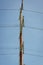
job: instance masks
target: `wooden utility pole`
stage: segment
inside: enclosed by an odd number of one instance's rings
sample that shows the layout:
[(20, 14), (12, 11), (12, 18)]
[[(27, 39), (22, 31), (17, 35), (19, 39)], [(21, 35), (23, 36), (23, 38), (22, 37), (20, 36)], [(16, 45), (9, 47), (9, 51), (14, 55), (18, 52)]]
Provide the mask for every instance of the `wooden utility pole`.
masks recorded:
[(22, 31), (24, 24), (24, 16), (22, 16), (23, 4), (23, 0), (22, 1), (20, 11), (20, 17), (19, 15), (20, 25), (20, 65), (24, 65), (23, 64), (22, 60), (23, 62), (22, 57), (23, 53), (23, 49), (24, 45), (23, 47), (22, 35)]

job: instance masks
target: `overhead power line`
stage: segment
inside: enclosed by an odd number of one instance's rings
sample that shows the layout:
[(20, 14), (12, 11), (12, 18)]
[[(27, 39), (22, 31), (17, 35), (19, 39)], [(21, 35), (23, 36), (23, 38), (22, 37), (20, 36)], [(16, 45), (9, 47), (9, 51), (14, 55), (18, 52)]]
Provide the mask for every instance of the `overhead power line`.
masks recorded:
[[(23, 51), (31, 51), (39, 53), (43, 53), (43, 51), (36, 50), (32, 49), (24, 48), (25, 50)], [(17, 47), (19, 48), (0, 48), (0, 50), (9, 50), (7, 49), (12, 50), (19, 50), (21, 48)]]
[[(28, 53), (24, 53), (24, 55), (29, 55), (39, 57), (43, 57), (43, 55), (36, 54)], [(18, 55), (20, 53), (11, 53), (5, 54), (7, 53), (3, 54), (0, 54), (1, 55)]]
[(12, 49), (16, 50), (20, 48), (0, 48), (0, 50), (8, 49)]
[(43, 50), (39, 51), (40, 50), (31, 49), (25, 48), (25, 51), (28, 51), (26, 52), (31, 51), (39, 53), (43, 53)]
[(43, 55), (40, 55), (28, 53), (23, 53), (26, 55), (36, 56), (39, 57), (43, 57)]
[[(29, 12), (40, 13), (38, 14), (43, 14), (43, 12), (32, 10), (23, 9), (23, 11)], [(20, 9), (0, 9), (0, 11), (20, 11)]]
[(0, 28), (7, 28), (14, 27), (18, 27), (20, 25), (0, 25)]
[(2, 11), (19, 11), (19, 9), (0, 9)]
[[(16, 28), (20, 26), (18, 25), (2, 25), (4, 26), (0, 25), (0, 28)], [(37, 30), (43, 31), (43, 28), (34, 27), (30, 26), (24, 26), (24, 28), (27, 28)]]
[[(25, 50), (23, 51), (31, 51), (39, 53), (43, 53), (43, 51), (36, 50), (32, 49), (24, 48)], [(0, 48), (0, 50), (8, 50), (6, 49), (12, 50), (10, 49), (15, 50), (19, 50), (21, 48), (17, 47), (15, 48), (13, 47), (11, 48)]]
[(34, 27), (30, 26), (23, 26), (30, 29), (39, 30), (43, 30), (43, 28)]
[(11, 53), (9, 54), (0, 54), (1, 55), (18, 55), (18, 53)]
[(32, 10), (28, 10), (24, 9), (24, 11), (28, 12), (32, 12), (36, 13), (43, 14), (43, 12)]

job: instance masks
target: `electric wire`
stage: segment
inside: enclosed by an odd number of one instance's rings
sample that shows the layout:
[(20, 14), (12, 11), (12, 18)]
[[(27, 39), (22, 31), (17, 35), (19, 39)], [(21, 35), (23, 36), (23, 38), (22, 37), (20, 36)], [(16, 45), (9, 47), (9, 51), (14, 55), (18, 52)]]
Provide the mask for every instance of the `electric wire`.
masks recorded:
[(20, 48), (0, 48), (0, 50), (8, 49), (12, 49), (16, 50)]
[[(36, 54), (28, 53), (24, 53), (24, 55), (29, 55), (39, 57), (43, 57), (43, 55)], [(19, 55), (19, 53), (6, 53), (8, 54), (4, 53), (6, 54), (0, 54), (1, 55)]]
[(19, 25), (0, 25), (0, 28), (4, 28), (7, 27), (5, 28), (15, 27), (19, 27)]
[[(0, 28), (16, 28), (21, 26), (18, 25), (5, 25), (1, 26), (0, 24)], [(39, 30), (43, 31), (43, 28), (34, 27), (30, 26), (24, 26), (24, 28), (34, 29), (35, 30)]]
[[(41, 53), (43, 53), (43, 51), (36, 50), (32, 49), (24, 48), (24, 51), (31, 51)], [(0, 50), (5, 50), (7, 49), (12, 50), (10, 49), (15, 50), (19, 50), (21, 48), (17, 47), (14, 47), (16, 48), (12, 47), (10, 48), (0, 48)]]
[[(31, 51), (41, 53), (43, 53), (43, 51), (42, 51), (31, 49), (24, 48), (25, 50), (23, 51)], [(12, 50), (10, 49), (15, 50), (19, 50), (21, 48), (18, 47), (16, 48), (0, 48), (0, 50), (5, 50), (7, 49)]]
[(18, 55), (18, 53), (12, 53), (8, 54), (7, 52), (7, 54), (3, 53), (5, 54), (0, 54), (1, 55)]
[[(23, 9), (23, 11), (28, 12), (32, 12), (36, 13), (43, 14), (43, 12), (32, 10)], [(20, 11), (20, 9), (0, 9), (0, 11)]]
[(33, 49), (24, 48), (26, 49), (23, 51), (28, 51), (26, 52), (30, 51), (39, 53), (43, 53), (43, 50), (41, 51)]
[(30, 29), (39, 30), (43, 30), (43, 28), (34, 27), (30, 26), (23, 26)]
[(0, 11), (19, 11), (19, 9), (0, 9)]
[(28, 53), (23, 53), (26, 55), (36, 56), (39, 57), (43, 57), (43, 55), (36, 54)]
[[(27, 53), (28, 52), (24, 53), (24, 55), (28, 55), (40, 57), (43, 57), (42, 55), (37, 54)], [(4, 53), (6, 54), (0, 53), (0, 55), (18, 55), (20, 53)], [(17, 48), (0, 48), (0, 49), (4, 49), (2, 50), (7, 49), (12, 49), (16, 50), (20, 48), (19, 47)], [(38, 53), (40, 52), (41, 54), (41, 51), (38, 51), (30, 49), (28, 50), (33, 51), (39, 52)]]
[(28, 10), (24, 9), (24, 11), (29, 12), (37, 13), (42, 14), (43, 14), (43, 12), (32, 10)]

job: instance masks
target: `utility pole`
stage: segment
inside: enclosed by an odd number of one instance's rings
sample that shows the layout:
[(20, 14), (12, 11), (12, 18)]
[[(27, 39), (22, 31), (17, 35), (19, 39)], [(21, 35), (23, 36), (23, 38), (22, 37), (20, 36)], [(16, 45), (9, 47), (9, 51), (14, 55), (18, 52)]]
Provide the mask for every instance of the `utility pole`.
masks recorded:
[(20, 14), (19, 18), (20, 22), (20, 65), (24, 65), (23, 64), (22, 60), (23, 61), (22, 55), (24, 54), (24, 50), (23, 52), (24, 48), (24, 45), (22, 39), (23, 41), (22, 36), (22, 31), (24, 24), (24, 16), (22, 16), (23, 4), (23, 0), (22, 1), (20, 9)]

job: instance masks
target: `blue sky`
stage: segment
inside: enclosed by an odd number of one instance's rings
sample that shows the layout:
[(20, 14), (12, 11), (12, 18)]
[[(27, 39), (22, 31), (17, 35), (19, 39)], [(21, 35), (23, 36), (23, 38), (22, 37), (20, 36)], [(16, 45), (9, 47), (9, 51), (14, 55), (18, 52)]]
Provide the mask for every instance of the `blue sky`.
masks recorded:
[[(11, 28), (13, 27), (9, 28), (10, 27), (6, 28), (0, 28), (0, 61), (0, 65), (16, 65), (14, 64), (19, 65), (19, 49), (15, 49), (13, 48), (18, 48), (19, 46), (19, 27), (17, 27)], [(29, 65), (43, 65), (43, 30), (32, 29), (28, 28), (24, 28), (23, 31), (23, 33), (24, 47), (25, 48), (24, 51), (26, 53), (28, 54), (24, 54), (24, 64)], [(19, 25), (19, 19), (18, 21), (19, 15), (19, 10), (15, 11), (17, 10), (0, 10), (0, 24), (1, 26), (6, 25)], [(43, 14), (33, 12), (27, 11), (23, 11), (24, 18), (24, 22), (26, 26), (34, 27), (39, 28), (43, 28)], [(24, 0), (24, 9), (27, 10), (33, 10), (34, 11), (43, 12), (43, 0)], [(0, 9), (20, 9), (21, 1), (22, 0), (0, 0)], [(9, 54), (7, 55), (1, 55), (2, 54)]]

